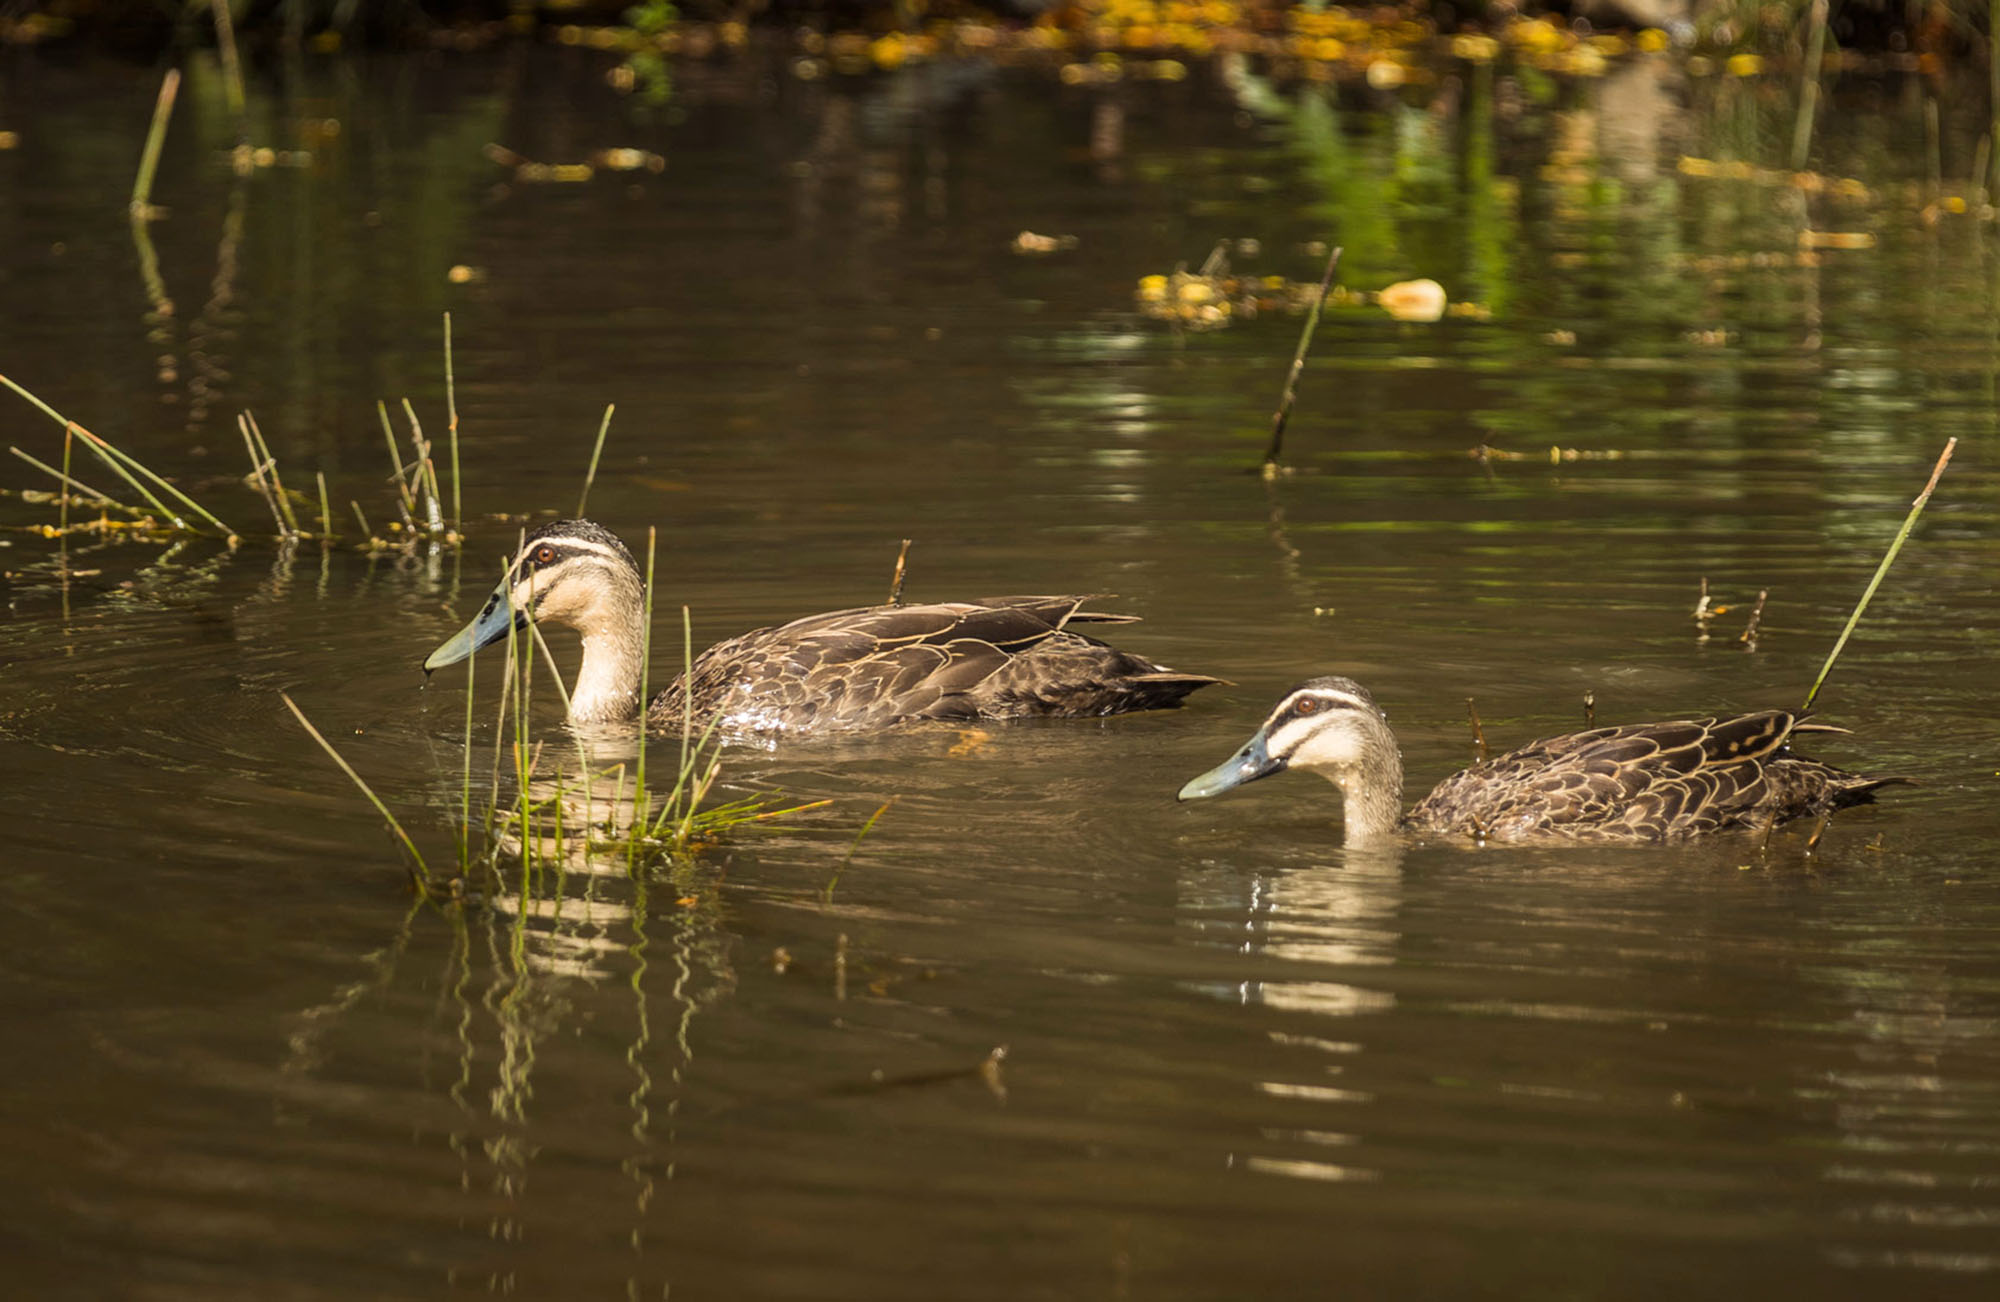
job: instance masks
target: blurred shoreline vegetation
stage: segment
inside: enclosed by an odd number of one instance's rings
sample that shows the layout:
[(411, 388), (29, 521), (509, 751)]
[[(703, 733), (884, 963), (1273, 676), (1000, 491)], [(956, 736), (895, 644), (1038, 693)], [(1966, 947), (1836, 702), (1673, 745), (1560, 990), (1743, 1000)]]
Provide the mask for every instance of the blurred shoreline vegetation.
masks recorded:
[(469, 49), (505, 39), (538, 38), (625, 51), (648, 69), (671, 57), (701, 57), (742, 47), (760, 30), (781, 35), (837, 73), (893, 68), (912, 59), (972, 55), (1053, 62), (1068, 78), (1108, 75), (1106, 56), (1183, 60), (1233, 54), (1273, 60), (1277, 71), (1320, 80), (1358, 74), (1380, 89), (1439, 55), (1484, 62), (1505, 52), (1547, 70), (1588, 74), (1624, 53), (1678, 49), (1692, 60), (1749, 56), (1797, 67), (1810, 59), (1828, 71), (1935, 71), (1941, 63), (1984, 59), (1992, 5), (1960, 0), (1892, 5), (1883, 0), (1565, 0), (1561, 3), (1402, 3), (1356, 6), (1253, 0), (781, 0), (476, 0), (470, 2), (330, 0), (28, 0), (0, 8), (0, 46), (83, 44), (147, 55), (175, 46), (215, 44), (221, 26), (252, 50), (290, 46), (328, 55), (347, 48), (424, 45)]

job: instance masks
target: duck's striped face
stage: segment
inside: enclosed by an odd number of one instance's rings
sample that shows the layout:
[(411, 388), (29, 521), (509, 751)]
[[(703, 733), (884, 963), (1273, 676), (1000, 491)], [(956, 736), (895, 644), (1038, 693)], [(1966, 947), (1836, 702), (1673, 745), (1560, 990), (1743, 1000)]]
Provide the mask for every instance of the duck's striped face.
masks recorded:
[(1281, 699), (1260, 728), (1237, 753), (1212, 770), (1188, 782), (1177, 795), (1181, 801), (1208, 797), (1293, 767), (1335, 773), (1361, 765), (1386, 728), (1382, 714), (1365, 689), (1347, 678), (1325, 677), (1302, 683)]
[(503, 577), (472, 621), (430, 655), (423, 664), (427, 672), (458, 662), (507, 637), (510, 627), (523, 628), (530, 620), (545, 621), (588, 630), (620, 603), (641, 592), (636, 563), (616, 536), (589, 521), (565, 520), (546, 525), (529, 535)]

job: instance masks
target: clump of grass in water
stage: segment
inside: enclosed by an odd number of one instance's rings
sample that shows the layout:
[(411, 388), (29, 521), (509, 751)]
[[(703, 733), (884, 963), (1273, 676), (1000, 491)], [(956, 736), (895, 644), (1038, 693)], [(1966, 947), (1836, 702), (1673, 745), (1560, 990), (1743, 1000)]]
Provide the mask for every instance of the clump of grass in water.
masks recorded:
[[(426, 864), (413, 839), (384, 803), (287, 696), (284, 701), (301, 723), (383, 817), (412, 864), (412, 882), (419, 893), (432, 900), (464, 899), (470, 882), (499, 888), (505, 871), (520, 894), (529, 894), (537, 874), (552, 865), (559, 871), (579, 860), (586, 865), (622, 861), (627, 873), (669, 872), (742, 828), (828, 806), (826, 799), (783, 807), (765, 795), (707, 804), (721, 771), (719, 721), (711, 717), (697, 733), (691, 707), (684, 713), (679, 761), (671, 788), (657, 795), (646, 784), (645, 712), (636, 720), (638, 749), (629, 784), (626, 764), (600, 770), (586, 762), (578, 773), (540, 776), (547, 744), (532, 736), (530, 725), (535, 660), (538, 651), (568, 712), (568, 693), (542, 631), (530, 620), (522, 634), (511, 619), (495, 724), (492, 776), (483, 807), (475, 807), (472, 776), (477, 679), (469, 661), (459, 791), (454, 828), (458, 872), (443, 878)], [(651, 597), (657, 534), (648, 537), (646, 650), (650, 652)], [(693, 667), (691, 613), (682, 607), (684, 670)], [(512, 778), (513, 795), (502, 801), (502, 769)], [(601, 807), (599, 793), (609, 787), (615, 794)]]
[[(59, 520), (53, 531), (43, 527), (39, 532), (60, 538), (76, 533), (158, 542), (210, 537), (237, 547), (244, 535), (134, 456), (60, 412), (12, 378), (0, 374), (0, 382), (64, 428), (63, 466), (59, 469), (12, 445), (10, 454), (56, 480)], [(388, 421), (386, 406), (380, 406), (396, 488), (400, 521), (389, 525), (390, 539), (374, 533), (358, 503), (350, 503), (363, 531), (359, 545), (367, 551), (412, 550), (424, 542), (459, 547), (462, 534), (454, 371), (451, 355), (450, 318), (444, 315), (446, 385), (452, 467), (452, 516), (446, 520), (440, 479), (416, 412), (406, 398), (402, 405), (409, 421), (412, 458), (406, 467)], [(245, 482), (262, 498), (272, 517), (275, 537), (282, 543), (306, 540), (332, 545), (347, 541), (332, 532), (332, 514), (323, 475), (318, 475), (319, 532), (304, 529), (294, 498), (309, 512), (312, 502), (286, 488), (278, 462), (253, 415), (245, 410), (236, 421), (250, 463)], [(79, 443), (125, 484), (130, 496), (120, 498), (83, 482), (71, 474), (74, 447)], [(96, 513), (95, 519), (71, 520), (73, 503)]]

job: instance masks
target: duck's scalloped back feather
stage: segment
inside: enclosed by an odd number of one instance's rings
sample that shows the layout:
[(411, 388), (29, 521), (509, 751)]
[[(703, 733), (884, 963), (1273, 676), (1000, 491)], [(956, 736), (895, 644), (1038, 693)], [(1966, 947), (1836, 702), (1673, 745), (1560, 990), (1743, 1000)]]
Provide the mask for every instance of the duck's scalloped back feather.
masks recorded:
[(686, 681), (678, 680), (653, 700), (648, 713), (657, 722), (677, 725), (692, 696), (692, 713), (700, 722), (719, 714), (723, 730), (738, 732), (865, 731), (912, 719), (962, 719), (1097, 715), (1168, 706), (1217, 679), (1172, 671), (1066, 628), (1072, 622), (1129, 622), (1133, 617), (1081, 611), (1087, 596), (1011, 596), (979, 602), (857, 608), (815, 615), (722, 641), (698, 656)]
[(1733, 717), (1632, 725), (1551, 737), (1477, 764), (1443, 782), (1411, 811), (1407, 822), (1420, 829), (1499, 840), (1674, 841), (1725, 828), (1756, 827), (1869, 799), (1869, 792), (1889, 779), (1866, 778), (1788, 753), (1784, 747), (1805, 716), (1780, 709)]

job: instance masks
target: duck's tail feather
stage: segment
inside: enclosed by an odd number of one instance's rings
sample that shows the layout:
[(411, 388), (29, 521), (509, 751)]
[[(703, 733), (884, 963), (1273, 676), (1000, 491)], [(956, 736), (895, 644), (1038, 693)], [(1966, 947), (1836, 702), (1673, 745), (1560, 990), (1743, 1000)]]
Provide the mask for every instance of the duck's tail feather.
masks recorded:
[(1228, 680), (1212, 676), (1161, 669), (1151, 672), (1126, 675), (1119, 680), (1120, 684), (1146, 703), (1141, 708), (1161, 708), (1176, 705), (1193, 692), (1211, 685), (1229, 685)]

